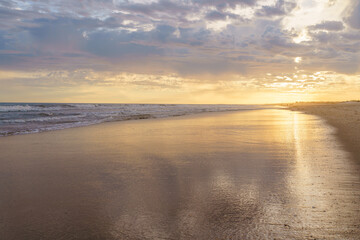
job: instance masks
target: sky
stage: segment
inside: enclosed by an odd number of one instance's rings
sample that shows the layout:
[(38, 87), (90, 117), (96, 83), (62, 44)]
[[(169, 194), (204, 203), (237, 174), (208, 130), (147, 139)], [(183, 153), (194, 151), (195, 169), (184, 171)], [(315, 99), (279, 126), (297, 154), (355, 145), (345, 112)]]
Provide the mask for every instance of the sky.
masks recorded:
[(153, 0), (0, 0), (0, 102), (57, 102), (132, 103), (216, 103), (233, 104), (274, 103), (300, 101), (339, 101), (360, 99), (360, 0)]

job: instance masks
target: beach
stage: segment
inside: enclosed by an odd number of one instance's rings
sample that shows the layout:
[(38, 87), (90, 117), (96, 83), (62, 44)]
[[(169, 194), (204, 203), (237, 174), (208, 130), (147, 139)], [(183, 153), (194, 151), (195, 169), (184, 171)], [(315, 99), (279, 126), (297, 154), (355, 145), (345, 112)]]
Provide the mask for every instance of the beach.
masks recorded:
[(300, 111), (311, 114), (314, 114), (323, 118), (331, 125), (337, 129), (336, 134), (341, 139), (342, 143), (347, 150), (350, 151), (357, 160), (360, 161), (360, 102), (351, 102), (329, 103), (315, 103), (296, 103), (287, 105), (291, 110)]
[(54, 239), (258, 239), (357, 239), (360, 233), (360, 165), (335, 136), (335, 129), (318, 116), (281, 109), (262, 109), (215, 113), (207, 113), (176, 117), (104, 123), (90, 126), (31, 134), (0, 137), (0, 212), (0, 238), (11, 240)]

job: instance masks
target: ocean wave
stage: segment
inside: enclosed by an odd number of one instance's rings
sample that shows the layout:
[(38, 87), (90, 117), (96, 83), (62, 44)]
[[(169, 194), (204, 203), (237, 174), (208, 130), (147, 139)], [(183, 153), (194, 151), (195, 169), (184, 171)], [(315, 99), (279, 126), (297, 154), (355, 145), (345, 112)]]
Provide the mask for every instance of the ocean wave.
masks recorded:
[(30, 111), (34, 108), (32, 106), (26, 105), (13, 105), (11, 106), (0, 106), (0, 112), (6, 112), (23, 111)]
[(0, 120), (0, 136), (4, 136), (42, 132), (89, 125), (106, 122), (160, 118), (179, 116), (207, 112), (234, 111), (267, 108), (263, 106), (247, 105), (196, 105), (186, 104), (182, 105), (172, 104), (83, 104), (60, 104), (48, 103), (44, 104), (26, 103), (8, 103), (4, 104), (0, 103), (0, 110), (2, 117)]
[(36, 122), (52, 122), (56, 121), (57, 122), (62, 121), (66, 119), (68, 120), (79, 121), (80, 118), (86, 117), (85, 113), (84, 115), (80, 115), (74, 116), (73, 115), (69, 116), (54, 116), (56, 117), (49, 115), (43, 115), (44, 117), (35, 118), (23, 119), (18, 119), (0, 120), (0, 121), (4, 123), (17, 123)]
[(52, 111), (57, 111), (69, 109), (90, 109), (95, 108), (99, 106), (98, 104), (4, 104), (0, 104), (0, 112), (19, 112), (40, 111), (45, 111), (43, 110)]

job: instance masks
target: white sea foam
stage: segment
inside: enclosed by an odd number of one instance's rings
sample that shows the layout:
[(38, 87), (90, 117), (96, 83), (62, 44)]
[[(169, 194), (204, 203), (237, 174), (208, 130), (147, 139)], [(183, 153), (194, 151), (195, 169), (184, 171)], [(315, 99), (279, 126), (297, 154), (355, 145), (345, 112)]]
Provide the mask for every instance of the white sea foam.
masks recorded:
[(82, 126), (112, 121), (120, 121), (136, 119), (160, 118), (185, 115), (206, 112), (232, 111), (247, 110), (266, 108), (265, 106), (253, 105), (185, 105), (163, 104), (58, 104), (10, 103), (0, 103), (0, 136), (39, 132)]
[(24, 111), (30, 111), (34, 109), (33, 107), (26, 105), (14, 105), (12, 106), (0, 106), (0, 112), (7, 112)]

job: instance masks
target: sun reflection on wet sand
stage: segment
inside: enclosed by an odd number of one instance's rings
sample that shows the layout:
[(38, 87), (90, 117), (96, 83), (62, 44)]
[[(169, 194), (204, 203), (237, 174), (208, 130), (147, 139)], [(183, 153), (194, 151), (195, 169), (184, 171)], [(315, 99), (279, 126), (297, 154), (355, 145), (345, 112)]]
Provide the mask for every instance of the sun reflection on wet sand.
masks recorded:
[(316, 117), (286, 110), (258, 110), (216, 114), (203, 114), (178, 118), (111, 123), (39, 134), (0, 138), (0, 168), (2, 173), (0, 207), (2, 214), (0, 233), (6, 239), (36, 239), (40, 237), (52, 239), (71, 239), (75, 236), (81, 239), (269, 239), (354, 238), (360, 234), (360, 194), (359, 165), (350, 158), (332, 134), (333, 130)]
[[(352, 204), (355, 202), (359, 202), (360, 196), (358, 189), (360, 185), (359, 166), (353, 163), (349, 154), (343, 151), (341, 146), (334, 136), (335, 129), (325, 124), (324, 121), (317, 117), (296, 113), (294, 116), (294, 141), (296, 148), (296, 161), (293, 175), (289, 179), (291, 182), (292, 195), (296, 198), (298, 211), (300, 215), (297, 220), (302, 223), (298, 227), (315, 238), (329, 238), (329, 235), (334, 238), (351, 237), (353, 233), (358, 231), (359, 225), (359, 217), (353, 218), (346, 217), (357, 213), (360, 209)], [(324, 235), (324, 231), (326, 231), (328, 235)]]

